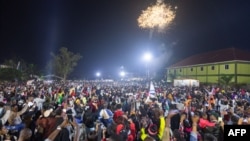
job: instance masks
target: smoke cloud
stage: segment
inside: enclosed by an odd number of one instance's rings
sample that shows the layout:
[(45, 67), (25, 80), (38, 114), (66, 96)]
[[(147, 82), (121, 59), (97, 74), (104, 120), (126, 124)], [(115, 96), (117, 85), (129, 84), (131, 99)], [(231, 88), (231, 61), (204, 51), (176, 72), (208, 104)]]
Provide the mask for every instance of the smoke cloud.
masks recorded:
[(169, 44), (167, 44), (167, 45), (163, 43), (160, 45), (159, 45), (158, 49), (159, 53), (155, 56), (154, 55), (154, 59), (152, 65), (151, 72), (157, 72), (163, 69), (165, 69), (166, 66), (169, 62), (171, 58), (172, 56), (173, 58), (173, 52), (172, 48), (177, 44), (177, 42), (173, 42)]

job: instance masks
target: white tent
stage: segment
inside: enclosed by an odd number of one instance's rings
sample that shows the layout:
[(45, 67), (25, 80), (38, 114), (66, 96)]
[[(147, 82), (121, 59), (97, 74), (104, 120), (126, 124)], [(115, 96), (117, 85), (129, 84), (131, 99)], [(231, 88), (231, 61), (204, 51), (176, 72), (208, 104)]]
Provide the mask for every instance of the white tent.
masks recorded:
[(150, 86), (149, 93), (151, 95), (155, 95), (155, 88), (153, 82), (150, 82)]

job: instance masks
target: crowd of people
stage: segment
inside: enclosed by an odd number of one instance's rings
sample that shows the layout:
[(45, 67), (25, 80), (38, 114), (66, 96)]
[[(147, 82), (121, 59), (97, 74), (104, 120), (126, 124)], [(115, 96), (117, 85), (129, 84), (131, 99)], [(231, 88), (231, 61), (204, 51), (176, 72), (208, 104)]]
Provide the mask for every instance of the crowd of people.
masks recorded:
[[(134, 81), (116, 81), (112, 82), (92, 81), (77, 81), (44, 83), (43, 81), (36, 81), (31, 84), (12, 82), (1, 82), (0, 87), (0, 141), (223, 141), (224, 125), (239, 125), (250, 124), (250, 101), (248, 89), (236, 89), (230, 88), (224, 89), (218, 86), (183, 87), (174, 87), (168, 84), (162, 82)], [(154, 86), (154, 92), (150, 91), (150, 86)]]

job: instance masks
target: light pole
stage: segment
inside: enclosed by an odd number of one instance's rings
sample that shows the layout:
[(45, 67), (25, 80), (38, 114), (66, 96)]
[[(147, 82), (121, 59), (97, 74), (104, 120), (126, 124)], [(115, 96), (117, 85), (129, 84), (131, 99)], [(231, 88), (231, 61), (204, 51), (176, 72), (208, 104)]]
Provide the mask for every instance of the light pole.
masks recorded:
[(146, 76), (148, 80), (150, 78), (149, 69), (149, 65), (148, 65), (152, 59), (152, 54), (148, 52), (144, 54), (143, 59), (146, 63)]

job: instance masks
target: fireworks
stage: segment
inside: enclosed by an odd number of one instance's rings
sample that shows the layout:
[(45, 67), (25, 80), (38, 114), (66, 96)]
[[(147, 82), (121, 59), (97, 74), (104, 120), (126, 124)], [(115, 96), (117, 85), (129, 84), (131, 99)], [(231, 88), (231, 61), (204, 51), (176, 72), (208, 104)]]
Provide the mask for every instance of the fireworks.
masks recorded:
[(157, 1), (156, 5), (151, 6), (146, 9), (147, 10), (142, 11), (142, 13), (137, 20), (138, 22), (139, 27), (149, 29), (156, 29), (161, 32), (162, 31), (168, 27), (172, 22), (175, 17), (175, 12), (170, 8), (172, 7), (168, 6), (162, 2), (161, 1)]

